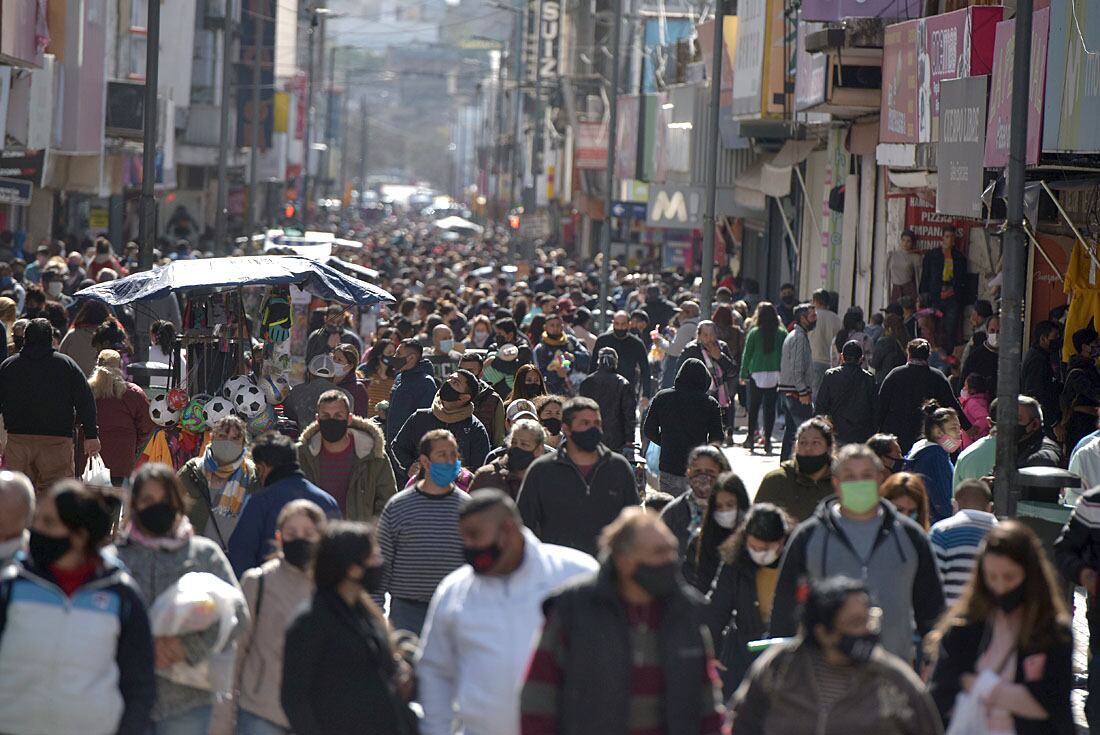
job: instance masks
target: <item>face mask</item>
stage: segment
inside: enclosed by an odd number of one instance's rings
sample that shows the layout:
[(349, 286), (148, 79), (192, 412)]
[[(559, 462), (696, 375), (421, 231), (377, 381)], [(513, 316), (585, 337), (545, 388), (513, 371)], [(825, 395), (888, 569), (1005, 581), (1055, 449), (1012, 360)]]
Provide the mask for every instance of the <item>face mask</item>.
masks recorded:
[(495, 542), (487, 546), (479, 548), (464, 547), (463, 552), (466, 563), (470, 564), (476, 574), (484, 574), (490, 571), (497, 563), (501, 557), (504, 551), (499, 542)]
[(439, 346), (440, 351), (449, 353), (453, 349), (454, 345), (454, 339), (445, 339), (440, 341)]
[(808, 323), (804, 326), (805, 332), (812, 332), (816, 327), (816, 320)]
[(45, 535), (31, 530), (29, 539), (28, 548), (30, 556), (36, 567), (46, 569), (71, 550), (71, 540), (69, 536), (55, 537)]
[(545, 419), (540, 419), (540, 422), (549, 433), (554, 436), (558, 436), (561, 432), (562, 420), (555, 418), (547, 418)]
[(799, 471), (803, 474), (810, 475), (814, 474), (822, 469), (829, 463), (830, 459), (829, 454), (817, 455), (803, 455), (799, 454), (795, 457)]
[(598, 427), (592, 427), (583, 431), (576, 431), (572, 432), (570, 439), (577, 447), (586, 452), (592, 452), (596, 451), (602, 439), (602, 430)]
[(944, 434), (936, 441), (948, 454), (952, 454), (958, 450), (961, 444), (960, 440), (956, 439), (950, 435)]
[(628, 335), (628, 330), (622, 330), (614, 329), (613, 334), (616, 338), (621, 339), (625, 339)]
[(243, 445), (236, 441), (230, 440), (213, 440), (211, 443), (211, 452), (216, 461), (222, 465), (230, 464), (240, 457), (243, 450)]
[(837, 647), (846, 657), (855, 663), (865, 663), (870, 660), (873, 651), (879, 640), (879, 635), (871, 633), (858, 636), (842, 635)]
[(1022, 581), (1018, 586), (1011, 590), (1000, 595), (991, 595), (992, 603), (1006, 613), (1011, 613), (1021, 605), (1025, 598), (1025, 588)]
[(389, 356), (383, 355), (380, 359), (383, 364), (387, 366), (392, 367), (400, 363), (396, 356)]
[(346, 365), (340, 364), (334, 364), (334, 376), (337, 378), (342, 378), (346, 376), (350, 371), (350, 367)]
[(326, 419), (319, 419), (318, 424), (322, 438), (330, 443), (339, 441), (344, 438), (348, 429), (348, 424), (346, 419), (332, 418)]
[(304, 569), (312, 559), (318, 543), (305, 539), (295, 539), (283, 542), (282, 547), (283, 558), (290, 564), (300, 569)]
[(14, 351), (19, 352), (22, 348), (24, 339), (22, 335), (13, 337), (13, 345)]
[(840, 483), (840, 502), (842, 507), (854, 513), (860, 514), (867, 513), (876, 506), (879, 501), (878, 490), (878, 483), (874, 480), (854, 480)]
[(48, 295), (55, 299), (60, 296), (63, 290), (63, 284), (55, 281), (48, 284), (47, 287), (47, 291)]
[(905, 468), (905, 458), (899, 458), (894, 460), (890, 466), (891, 473), (903, 472)]
[(154, 536), (165, 536), (171, 531), (176, 521), (176, 511), (168, 502), (160, 502), (149, 506), (137, 512), (137, 518), (142, 528)]
[(734, 529), (740, 516), (739, 510), (728, 510), (726, 511), (716, 511), (713, 516), (716, 523), (721, 527), (725, 529)]
[(999, 343), (999, 333), (986, 333), (986, 342), (990, 348), (997, 348)]
[(780, 548), (769, 549), (761, 551), (749, 548), (748, 553), (753, 562), (759, 566), (768, 567), (772, 565), (779, 559), (781, 552)]
[(439, 394), (440, 398), (444, 401), (451, 402), (458, 401), (462, 395), (448, 382), (446, 382), (440, 387)]
[(383, 577), (384, 566), (362, 566), (364, 572), (362, 577), (359, 581), (364, 590), (369, 593), (375, 593), (382, 587)]
[(476, 331), (474, 334), (474, 343), (480, 346), (483, 345), (487, 342), (489, 336), (487, 332), (483, 331)]
[(518, 447), (510, 447), (507, 451), (507, 464), (508, 468), (514, 471), (524, 471), (534, 461), (535, 457), (534, 452)]
[(12, 560), (18, 552), (24, 548), (27, 540), (28, 533), (26, 531), (11, 539), (0, 543), (0, 565), (6, 564)]
[(437, 485), (441, 487), (446, 487), (452, 484), (459, 476), (461, 472), (461, 460), (457, 460), (453, 463), (439, 463), (433, 462), (430, 466), (430, 479)]
[(707, 474), (699, 474), (689, 478), (689, 483), (694, 495), (698, 498), (705, 500), (711, 495), (717, 479)]
[(641, 588), (654, 597), (661, 599), (672, 595), (677, 589), (679, 585), (679, 575), (678, 564), (673, 562), (659, 565), (650, 565), (640, 564), (634, 572), (633, 579)]

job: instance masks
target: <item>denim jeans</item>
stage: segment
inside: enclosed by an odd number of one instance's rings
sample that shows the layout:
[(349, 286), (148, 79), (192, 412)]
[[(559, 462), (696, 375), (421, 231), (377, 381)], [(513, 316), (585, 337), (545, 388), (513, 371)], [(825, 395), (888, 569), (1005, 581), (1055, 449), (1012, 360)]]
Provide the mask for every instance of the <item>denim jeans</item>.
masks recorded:
[(239, 709), (237, 719), (237, 727), (236, 731), (237, 735), (287, 735), (290, 731), (279, 726), (269, 721), (243, 709)]
[(791, 457), (795, 441), (796, 432), (801, 424), (813, 416), (813, 404), (803, 404), (797, 396), (784, 396), (783, 401), (785, 424), (780, 458), (783, 462)]
[(776, 411), (777, 388), (762, 389), (756, 386), (755, 382), (750, 380), (748, 387), (748, 437), (749, 441), (755, 441), (755, 435), (758, 425), (758, 418), (761, 408), (763, 408), (763, 428), (765, 440), (770, 442), (775, 423)]
[(426, 618), (429, 603), (399, 598), (391, 596), (390, 601), (389, 621), (394, 630), (406, 630), (419, 636)]
[(212, 707), (208, 705), (193, 709), (174, 717), (152, 723), (147, 735), (207, 735), (212, 712)]

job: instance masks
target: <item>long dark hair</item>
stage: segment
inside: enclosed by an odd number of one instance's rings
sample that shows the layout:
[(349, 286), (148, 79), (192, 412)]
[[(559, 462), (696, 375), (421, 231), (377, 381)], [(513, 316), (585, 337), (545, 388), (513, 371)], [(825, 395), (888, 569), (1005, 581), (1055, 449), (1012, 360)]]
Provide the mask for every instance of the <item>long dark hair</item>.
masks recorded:
[(746, 538), (750, 535), (763, 541), (770, 542), (784, 540), (784, 547), (789, 536), (797, 524), (785, 510), (771, 503), (762, 502), (753, 504), (743, 518), (734, 532), (720, 549), (724, 561), (728, 564), (737, 563), (746, 543)]
[[(371, 526), (365, 522), (335, 521), (326, 525), (317, 549), (313, 570), (315, 586), (318, 592), (335, 592), (338, 585), (346, 578), (349, 568), (355, 565), (362, 565), (373, 553), (376, 543), (375, 535)], [(364, 591), (360, 600), (371, 616), (385, 628), (387, 623), (381, 612)]]
[(157, 320), (151, 327), (150, 331), (157, 345), (168, 355), (173, 348), (177, 334), (176, 326), (170, 321), (164, 320)]
[(89, 487), (74, 479), (58, 482), (50, 491), (50, 495), (54, 501), (58, 517), (68, 530), (73, 531), (85, 530), (89, 536), (85, 555), (93, 555), (107, 540), (110, 534), (115, 513), (118, 508), (117, 500), (110, 497), (100, 489)]
[(938, 427), (942, 429), (943, 426), (953, 419), (958, 420), (958, 416), (954, 409), (943, 407), (934, 399), (929, 399), (923, 403), (921, 407), (922, 413), (922, 433), (925, 438), (931, 440), (931, 433), (933, 429)]
[[(535, 365), (531, 364), (527, 364), (519, 367), (516, 371), (512, 389), (505, 403), (509, 403), (519, 398), (531, 400), (539, 396), (547, 394), (544, 377)], [(540, 379), (540, 384), (537, 388), (533, 386), (529, 387), (526, 382), (527, 375), (533, 372), (538, 375)]]
[[(740, 477), (731, 470), (720, 475), (710, 496), (703, 517), (695, 554), (694, 562), (698, 568), (705, 559), (717, 557), (719, 548), (740, 526), (750, 505), (746, 488)], [(723, 528), (713, 519), (717, 506), (717, 498), (719, 491), (736, 496), (740, 516), (738, 524), (734, 529)], [(708, 585), (710, 580), (705, 581)]]
[(772, 353), (776, 347), (776, 335), (780, 327), (780, 323), (777, 311), (771, 302), (761, 301), (757, 306), (754, 316), (754, 325), (760, 332), (765, 353)]

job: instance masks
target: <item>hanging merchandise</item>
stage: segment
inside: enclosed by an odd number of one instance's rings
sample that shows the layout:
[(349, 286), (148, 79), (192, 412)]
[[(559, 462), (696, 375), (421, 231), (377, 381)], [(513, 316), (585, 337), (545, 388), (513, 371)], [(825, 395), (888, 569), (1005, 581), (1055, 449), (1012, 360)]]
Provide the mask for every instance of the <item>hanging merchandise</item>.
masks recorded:
[(162, 392), (153, 395), (149, 405), (149, 414), (154, 423), (162, 427), (174, 426), (178, 422), (180, 415), (180, 409), (173, 409), (166, 394)]
[(1068, 270), (1065, 277), (1064, 290), (1071, 297), (1065, 325), (1062, 360), (1067, 362), (1075, 353), (1072, 337), (1075, 332), (1085, 328), (1091, 323), (1096, 328), (1100, 329), (1100, 279), (1096, 262), (1079, 240), (1073, 247)]
[(206, 403), (210, 400), (211, 396), (195, 396), (183, 410), (180, 417), (179, 424), (183, 430), (192, 433), (201, 433), (207, 429), (207, 420), (205, 410)]
[(273, 406), (282, 404), (289, 392), (291, 387), (288, 376), (284, 373), (277, 375), (270, 375), (263, 377), (260, 381), (260, 387), (268, 404)]
[(186, 391), (182, 388), (176, 387), (167, 392), (166, 400), (168, 408), (172, 411), (179, 412), (186, 406), (190, 399)]
[(231, 399), (236, 411), (246, 418), (253, 418), (259, 415), (267, 405), (264, 393), (255, 384), (248, 384), (234, 393)]
[(221, 391), (221, 395), (226, 398), (231, 398), (240, 390), (249, 385), (254, 385), (252, 378), (247, 375), (237, 375), (230, 378), (225, 383)]
[(273, 286), (262, 310), (262, 338), (267, 341), (279, 343), (289, 340), (292, 320), (292, 313), (288, 286)]
[(275, 429), (278, 424), (278, 418), (273, 405), (265, 405), (256, 416), (248, 420), (247, 426), (249, 435), (253, 439), (264, 433)]
[(223, 419), (234, 413), (234, 406), (230, 399), (220, 395), (213, 398), (204, 405), (204, 408), (207, 424), (213, 426)]

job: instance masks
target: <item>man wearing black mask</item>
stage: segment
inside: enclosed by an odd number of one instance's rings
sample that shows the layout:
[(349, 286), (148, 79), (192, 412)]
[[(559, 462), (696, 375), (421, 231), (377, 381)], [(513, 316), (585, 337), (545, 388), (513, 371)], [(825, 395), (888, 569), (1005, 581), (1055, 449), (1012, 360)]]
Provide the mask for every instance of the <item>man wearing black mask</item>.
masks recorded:
[(405, 422), (416, 410), (430, 406), (437, 391), (431, 362), (423, 357), (424, 346), (415, 339), (409, 338), (402, 341), (391, 358), (382, 357), (383, 361), (397, 373), (390, 395), (390, 406), (385, 429), (387, 435), (392, 439), (402, 427)]
[(1027, 396), (1018, 396), (1017, 453), (1017, 467), (1059, 467), (1063, 466), (1061, 449), (1056, 442), (1044, 435), (1043, 428), (1044, 423), (1042, 410), (1037, 400)]
[(347, 394), (339, 390), (330, 390), (320, 396), (317, 405), (317, 419), (302, 432), (297, 449), (299, 463), (306, 478), (335, 498), (345, 519), (357, 521), (375, 521), (390, 497), (396, 493), (396, 484), (392, 468), (385, 452), (385, 440), (381, 430), (372, 422), (352, 414)]
[(625, 311), (617, 311), (613, 316), (611, 328), (597, 339), (592, 355), (598, 355), (603, 348), (612, 348), (618, 356), (616, 372), (627, 380), (636, 395), (640, 392), (647, 400), (653, 396), (653, 390), (649, 364), (647, 343), (630, 330), (631, 316)]
[(555, 453), (546, 454), (529, 466), (517, 502), (525, 524), (543, 541), (571, 547), (595, 555), (597, 548), (597, 538), (601, 530), (616, 517), (624, 507), (640, 504), (632, 466), (623, 456), (610, 451), (602, 441), (601, 418), (598, 403), (588, 398), (577, 397), (569, 400), (563, 408), (562, 429), (565, 440)]
[(794, 313), (794, 309), (797, 304), (797, 299), (795, 286), (790, 283), (785, 283), (780, 287), (779, 296), (779, 303), (774, 305), (783, 325), (788, 325), (795, 320)]
[(1030, 348), (1024, 358), (1022, 366), (1021, 385), (1021, 393), (1032, 397), (1039, 401), (1044, 415), (1044, 428), (1050, 429), (1061, 417), (1059, 401), (1062, 386), (1057, 376), (1056, 364), (1061, 360), (1058, 354), (1061, 344), (1061, 327), (1054, 321), (1043, 321), (1036, 326)]
[(459, 369), (450, 375), (440, 388), (430, 407), (415, 411), (391, 440), (391, 450), (403, 483), (408, 477), (410, 472), (416, 472), (421, 438), (430, 431), (436, 429), (445, 429), (453, 435), (458, 446), (458, 456), (468, 469), (475, 471), (482, 466), (490, 448), (488, 433), (485, 427), (475, 415), (473, 401), (478, 392), (479, 380), (467, 370)]
[(307, 364), (316, 355), (332, 351), (338, 345), (344, 343), (355, 344), (362, 354), (362, 343), (358, 335), (346, 326), (346, 315), (343, 307), (334, 303), (326, 308), (323, 326), (311, 333), (307, 344), (306, 359)]

